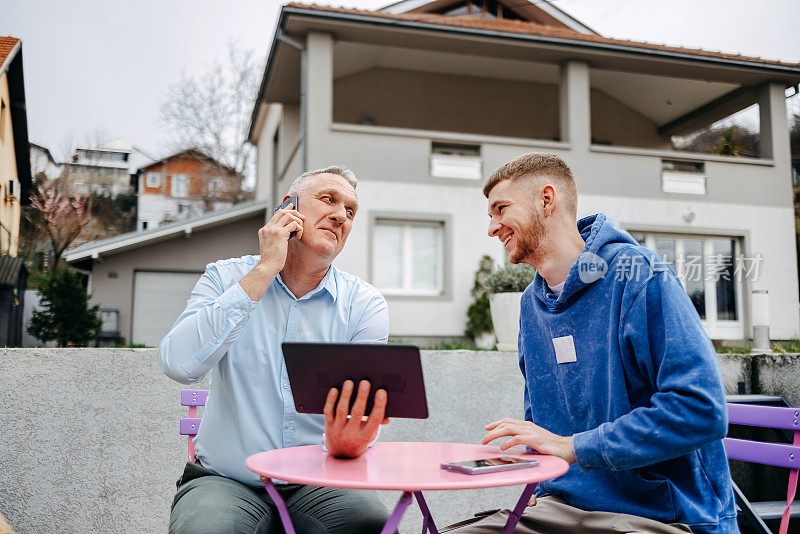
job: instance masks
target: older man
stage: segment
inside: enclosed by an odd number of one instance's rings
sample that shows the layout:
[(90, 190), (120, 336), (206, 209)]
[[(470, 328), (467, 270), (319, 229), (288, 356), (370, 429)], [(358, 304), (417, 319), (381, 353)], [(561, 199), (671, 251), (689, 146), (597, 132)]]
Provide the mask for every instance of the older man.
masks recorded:
[[(254, 473), (245, 468), (246, 457), (270, 449), (322, 443), (324, 434), (329, 453), (342, 457), (359, 457), (378, 433), (386, 403), (386, 391), (378, 390), (370, 418), (345, 417), (354, 385), (349, 381), (344, 384), (336, 411), (337, 390), (330, 391), (323, 416), (296, 413), (281, 350), (282, 341), (386, 342), (388, 335), (387, 303), (376, 289), (354, 276), (338, 270), (331, 263), (345, 245), (358, 209), (355, 174), (341, 167), (330, 167), (301, 174), (292, 184), (285, 200), (296, 194), (298, 207), (290, 204), (276, 212), (258, 233), (259, 255), (224, 260), (209, 264), (192, 292), (186, 308), (159, 347), (161, 367), (168, 376), (182, 383), (195, 383), (211, 371), (210, 394), (195, 445), (197, 463), (187, 463), (172, 506), (170, 533), (265, 533), (280, 520)], [(281, 483), (278, 488), (299, 531), (327, 533), (379, 532), (388, 514), (373, 494)], [(353, 413), (365, 404), (370, 385), (365, 381), (359, 385)]]
[[(627, 532), (668, 533), (693, 532), (721, 534), (738, 532), (732, 487), (721, 438), (726, 434), (725, 402), (716, 355), (691, 302), (672, 269), (654, 253), (642, 247), (601, 213), (582, 219), (576, 224), (577, 192), (571, 171), (559, 157), (547, 154), (527, 154), (499, 168), (483, 187), (489, 203), (489, 235), (501, 240), (513, 263), (527, 263), (537, 268), (536, 278), (522, 295), (519, 343), (520, 366), (525, 380), (524, 420), (505, 419), (488, 424), (484, 443), (508, 436), (501, 449), (521, 444), (572, 463), (567, 474), (541, 484), (515, 532), (593, 534)], [(462, 532), (479, 533), (498, 532), (509, 515), (505, 510), (476, 522)]]

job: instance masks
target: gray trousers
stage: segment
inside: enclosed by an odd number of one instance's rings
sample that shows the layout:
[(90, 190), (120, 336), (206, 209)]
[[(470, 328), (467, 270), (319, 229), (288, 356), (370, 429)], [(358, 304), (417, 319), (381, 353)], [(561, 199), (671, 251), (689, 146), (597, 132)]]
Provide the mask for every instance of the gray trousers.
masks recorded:
[[(278, 512), (263, 488), (254, 488), (220, 475), (197, 464), (187, 463), (183, 476), (177, 482), (178, 490), (172, 505), (169, 529), (169, 534), (270, 534), (283, 532)], [(300, 533), (349, 533), (368, 534), (379, 533), (389, 515), (388, 511), (373, 493), (294, 484), (275, 484), (286, 504), (296, 531)]]
[[(684, 534), (691, 531), (689, 527), (680, 523), (666, 524), (649, 519), (631, 515), (607, 512), (585, 511), (568, 505), (553, 497), (539, 498), (535, 506), (526, 508), (513, 534), (570, 534), (574, 533), (589, 534)], [(484, 514), (476, 514), (476, 517), (448, 527), (439, 531), (455, 534), (496, 534), (500, 532), (509, 516), (509, 510), (500, 510)]]

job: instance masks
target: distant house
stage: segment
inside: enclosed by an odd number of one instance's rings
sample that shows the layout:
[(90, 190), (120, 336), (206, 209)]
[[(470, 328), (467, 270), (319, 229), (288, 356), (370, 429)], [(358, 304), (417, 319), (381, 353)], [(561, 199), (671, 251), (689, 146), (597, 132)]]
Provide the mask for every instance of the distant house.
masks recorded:
[(224, 210), (204, 213), (178, 222), (166, 223), (159, 227), (90, 242), (67, 251), (64, 259), (72, 266), (90, 271), (89, 290), (93, 297), (93, 302), (101, 304), (104, 318), (108, 318), (107, 334), (116, 333), (120, 342), (157, 346), (184, 308), (190, 292), (208, 263), (224, 258), (235, 257), (258, 252), (258, 230), (264, 225), (267, 214), (271, 214), (266, 201), (246, 201)]
[(185, 150), (144, 166), (138, 170), (138, 187), (137, 230), (145, 230), (157, 227), (167, 222), (180, 221), (203, 213), (231, 207), (240, 197), (241, 174), (197, 150)]
[(32, 178), (36, 178), (37, 174), (41, 174), (49, 180), (53, 180), (59, 177), (63, 170), (62, 165), (55, 161), (49, 149), (43, 146), (30, 142), (30, 158), (31, 174)]
[(21, 341), (21, 331), (23, 303), (27, 272), (22, 262), (18, 258), (21, 206), (28, 203), (32, 186), (22, 56), (22, 43), (18, 38), (0, 36), (0, 346), (18, 346)]
[(89, 148), (77, 148), (72, 156), (70, 161), (64, 164), (69, 179), (74, 185), (76, 192), (80, 194), (94, 193), (107, 196), (115, 197), (120, 194), (130, 194), (135, 192), (136, 184), (136, 170), (143, 164), (153, 160), (149, 156), (126, 140), (116, 138), (97, 146)]

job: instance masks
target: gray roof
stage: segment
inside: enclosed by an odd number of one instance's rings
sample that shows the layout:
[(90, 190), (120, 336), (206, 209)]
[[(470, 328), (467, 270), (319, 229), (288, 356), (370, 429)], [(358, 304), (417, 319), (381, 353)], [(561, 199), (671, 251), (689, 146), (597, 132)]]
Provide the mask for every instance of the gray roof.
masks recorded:
[(253, 200), (237, 204), (230, 208), (206, 213), (179, 221), (166, 224), (150, 230), (131, 232), (100, 240), (92, 241), (77, 247), (67, 250), (64, 255), (65, 262), (71, 263), (91, 258), (96, 259), (103, 255), (111, 255), (192, 233), (195, 229), (200, 230), (207, 229), (231, 223), (265, 211), (268, 205), (267, 200)]

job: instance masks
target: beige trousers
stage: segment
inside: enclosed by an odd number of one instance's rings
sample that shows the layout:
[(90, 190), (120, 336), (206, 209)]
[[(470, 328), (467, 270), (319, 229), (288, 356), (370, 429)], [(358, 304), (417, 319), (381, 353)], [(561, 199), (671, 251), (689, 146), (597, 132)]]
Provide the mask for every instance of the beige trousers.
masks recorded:
[[(568, 505), (553, 497), (539, 498), (535, 506), (527, 507), (513, 534), (565, 534), (569, 533), (590, 534), (678, 534), (692, 532), (689, 527), (681, 523), (666, 524), (637, 516), (607, 512), (585, 511)], [(501, 510), (482, 517), (477, 517), (445, 528), (439, 531), (457, 534), (498, 534), (509, 518), (510, 510)]]

